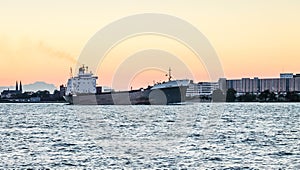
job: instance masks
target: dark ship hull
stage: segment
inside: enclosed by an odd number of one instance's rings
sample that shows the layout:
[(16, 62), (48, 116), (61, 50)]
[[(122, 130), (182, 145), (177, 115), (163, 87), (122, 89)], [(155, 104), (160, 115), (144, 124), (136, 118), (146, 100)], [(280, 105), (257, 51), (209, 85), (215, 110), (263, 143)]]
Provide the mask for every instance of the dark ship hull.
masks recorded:
[(152, 88), (137, 90), (125, 91), (94, 94), (89, 94), (73, 95), (63, 96), (68, 103), (78, 105), (143, 105), (165, 105), (170, 104), (181, 103), (185, 101), (186, 96), (186, 92), (187, 86), (179, 86), (175, 87), (169, 87), (157, 89), (150, 89)]

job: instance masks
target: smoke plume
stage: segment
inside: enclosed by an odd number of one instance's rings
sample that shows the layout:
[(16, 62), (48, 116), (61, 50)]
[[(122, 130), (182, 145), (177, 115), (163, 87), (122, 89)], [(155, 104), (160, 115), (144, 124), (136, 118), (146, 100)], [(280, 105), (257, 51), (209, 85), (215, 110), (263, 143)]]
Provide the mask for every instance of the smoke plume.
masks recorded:
[(70, 61), (71, 62), (73, 63), (71, 64), (76, 64), (77, 62), (77, 60), (70, 54), (66, 52), (59, 50), (53, 48), (41, 41), (38, 45), (38, 49), (50, 55), (51, 56), (66, 60)]

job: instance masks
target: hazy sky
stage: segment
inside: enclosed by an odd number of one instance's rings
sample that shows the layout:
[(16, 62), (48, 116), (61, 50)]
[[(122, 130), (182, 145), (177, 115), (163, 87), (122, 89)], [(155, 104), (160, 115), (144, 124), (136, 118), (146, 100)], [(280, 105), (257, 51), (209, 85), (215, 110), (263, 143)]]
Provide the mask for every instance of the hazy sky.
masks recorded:
[[(137, 0), (112, 0), (108, 1), (92, 0), (0, 0), (0, 86), (13, 85), (16, 80), (22, 80), (23, 84), (31, 83), (37, 81), (43, 81), (57, 85), (66, 83), (69, 73), (70, 66), (74, 67), (81, 50), (90, 38), (99, 30), (105, 26), (123, 17), (143, 13), (160, 13), (175, 16), (184, 20), (193, 25), (206, 36), (216, 51), (222, 64), (225, 76), (229, 78), (252, 77), (278, 77), (280, 72), (289, 72), (300, 73), (300, 0), (182, 0), (153, 0), (149, 1)], [(177, 55), (185, 62), (183, 56), (194, 55), (181, 44), (171, 39), (146, 35), (130, 39), (119, 44), (106, 57), (107, 64), (102, 67), (107, 69), (98, 71), (100, 84), (109, 84), (113, 73), (109, 60), (117, 60), (120, 56), (125, 57), (142, 49), (161, 49)], [(197, 81), (209, 79), (201, 62), (192, 64), (186, 61), (194, 76)], [(135, 76), (140, 78), (142, 84), (148, 83), (155, 79), (162, 79), (162, 71), (147, 72)], [(191, 78), (178, 72), (174, 71), (175, 78)], [(200, 68), (201, 72), (195, 71), (196, 66)]]

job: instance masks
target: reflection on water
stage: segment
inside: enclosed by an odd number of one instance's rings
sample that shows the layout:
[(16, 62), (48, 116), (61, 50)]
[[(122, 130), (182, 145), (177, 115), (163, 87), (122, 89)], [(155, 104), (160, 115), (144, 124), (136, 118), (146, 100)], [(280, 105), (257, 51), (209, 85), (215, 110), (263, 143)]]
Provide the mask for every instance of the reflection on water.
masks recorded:
[(172, 169), (203, 169), (207, 168), (228, 169), (300, 169), (300, 104), (284, 104), (280, 103), (268, 104), (253, 103), (213, 104), (207, 103), (205, 104), (194, 104), (166, 106), (75, 106), (60, 104), (0, 104), (0, 140), (1, 144), (0, 151), (0, 168), (69, 168), (100, 168), (105, 169), (109, 168), (116, 169), (124, 168), (147, 169), (163, 168)]

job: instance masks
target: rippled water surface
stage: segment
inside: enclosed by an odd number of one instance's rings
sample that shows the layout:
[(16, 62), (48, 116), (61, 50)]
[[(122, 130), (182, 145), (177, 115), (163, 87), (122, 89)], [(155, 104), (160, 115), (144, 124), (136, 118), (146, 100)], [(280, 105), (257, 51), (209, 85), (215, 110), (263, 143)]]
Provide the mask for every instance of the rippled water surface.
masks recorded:
[(81, 169), (85, 168), (98, 169), (239, 169), (300, 169), (300, 104), (293, 103), (289, 104), (276, 103), (272, 104), (248, 103), (242, 104), (238, 103), (230, 104), (197, 104), (163, 106), (76, 106), (60, 104), (0, 104), (0, 169), (19, 168)]

